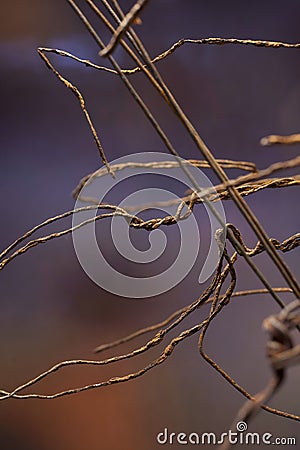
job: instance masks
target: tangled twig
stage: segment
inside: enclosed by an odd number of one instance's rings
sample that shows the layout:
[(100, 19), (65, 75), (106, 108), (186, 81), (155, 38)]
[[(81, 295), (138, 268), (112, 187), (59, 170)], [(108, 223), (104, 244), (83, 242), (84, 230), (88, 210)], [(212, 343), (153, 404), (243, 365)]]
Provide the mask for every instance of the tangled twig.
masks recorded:
[[(296, 233), (281, 242), (269, 236), (243, 198), (265, 189), (300, 185), (300, 175), (277, 178), (268, 178), (274, 172), (299, 166), (300, 157), (273, 164), (259, 171), (253, 162), (235, 161), (215, 158), (178, 104), (157, 70), (155, 64), (169, 56), (184, 44), (213, 45), (250, 45), (259, 47), (299, 49), (300, 45), (281, 42), (229, 38), (182, 39), (154, 58), (150, 56), (131, 26), (148, 0), (138, 0), (128, 13), (124, 14), (117, 0), (100, 2), (112, 18), (112, 23), (92, 0), (86, 2), (97, 17), (112, 32), (112, 38), (106, 46), (83, 12), (74, 0), (67, 0), (100, 48), (100, 54), (107, 57), (113, 68), (103, 67), (62, 50), (40, 47), (38, 53), (47, 66), (62, 83), (74, 93), (85, 116), (105, 167), (84, 177), (73, 192), (75, 197), (92, 204), (50, 218), (28, 231), (0, 253), (0, 270), (17, 257), (38, 245), (68, 234), (90, 223), (106, 218), (122, 216), (130, 227), (151, 231), (163, 225), (174, 225), (180, 220), (186, 220), (192, 213), (195, 205), (206, 202), (222, 226), (213, 203), (220, 200), (233, 200), (257, 236), (257, 245), (250, 249), (245, 243), (239, 230), (232, 224), (226, 224), (226, 243), (230, 242), (233, 247), (232, 256), (221, 244), (225, 239), (225, 234), (216, 235), (220, 250), (219, 262), (211, 282), (196, 300), (171, 314), (168, 318), (110, 343), (100, 345), (94, 351), (98, 353), (110, 349), (150, 332), (157, 332), (154, 336), (139, 347), (130, 352), (101, 360), (87, 360), (79, 359), (63, 361), (10, 391), (0, 389), (0, 400), (37, 398), (42, 399), (52, 399), (131, 380), (141, 376), (166, 361), (177, 345), (186, 339), (200, 332), (198, 343), (199, 353), (220, 375), (249, 400), (238, 413), (236, 420), (250, 420), (260, 408), (277, 415), (299, 421), (299, 416), (273, 408), (265, 404), (275, 393), (283, 381), (286, 368), (300, 361), (300, 346), (293, 344), (290, 334), (292, 330), (300, 326), (299, 300), (285, 305), (278, 294), (286, 292), (299, 299), (300, 291), (298, 282), (279, 253), (290, 252), (300, 246), (300, 233)], [(130, 162), (117, 165), (109, 164), (94, 125), (87, 110), (84, 98), (76, 86), (62, 76), (47, 57), (46, 53), (54, 53), (74, 60), (91, 68), (117, 74), (155, 129), (170, 153), (174, 155), (175, 161), (168, 161), (145, 163)], [(229, 307), (232, 298), (259, 294), (270, 294), (283, 310), (264, 321), (264, 327), (270, 335), (267, 354), (273, 375), (265, 389), (254, 397), (241, 386), (207, 354), (204, 348), (206, 333), (213, 321), (225, 306)], [(177, 206), (176, 214), (144, 220), (135, 213), (141, 206), (132, 208), (100, 203), (95, 199), (81, 197), (82, 188), (108, 172), (112, 175), (121, 170), (142, 167), (173, 169), (178, 166), (184, 171), (192, 185), (191, 191), (175, 201), (141, 205), (148, 208), (170, 204)], [(22, 393), (35, 385), (55, 372), (69, 366), (85, 365), (102, 366), (133, 358), (162, 343), (174, 329), (193, 313), (207, 305), (210, 313), (199, 323), (181, 332), (167, 344), (157, 357), (139, 370), (126, 375), (51, 394)], [(182, 161), (170, 139), (131, 82), (127, 77), (137, 72), (142, 72), (155, 90), (159, 93), (188, 133), (203, 156), (204, 161), (196, 160)], [(84, 211), (99, 209), (105, 211), (72, 227), (24, 242), (40, 229), (52, 223)], [(236, 263), (240, 257), (244, 258), (254, 272), (266, 288), (235, 292), (237, 278)], [(288, 286), (276, 288), (271, 285), (253, 261), (253, 257), (266, 251)], [(194, 179), (189, 169), (190, 165), (213, 170), (219, 179), (219, 184), (210, 189), (202, 189)], [(133, 69), (122, 69), (111, 54), (117, 45), (121, 45), (136, 65)], [(269, 135), (261, 140), (262, 145), (300, 143), (299, 134), (288, 136)], [(229, 178), (224, 169), (238, 169), (248, 173), (233, 179)], [(228, 448), (228, 441), (222, 448)]]
[(295, 134), (287, 136), (274, 135), (270, 135), (262, 138), (260, 142), (262, 146), (268, 146), (276, 144), (290, 145), (295, 144), (299, 144), (300, 142), (300, 134)]
[[(207, 188), (200, 194), (193, 193), (180, 199), (146, 205), (138, 205), (134, 207), (127, 207), (121, 208), (115, 205), (104, 204), (90, 198), (86, 199), (79, 196), (82, 187), (92, 182), (95, 178), (103, 176), (107, 173), (105, 169), (101, 169), (83, 178), (72, 194), (93, 204), (69, 211), (48, 219), (31, 229), (0, 253), (0, 271), (16, 257), (26, 252), (37, 245), (73, 232), (85, 225), (106, 218), (110, 218), (117, 215), (125, 218), (128, 222), (130, 227), (144, 229), (151, 231), (163, 225), (172, 225), (181, 220), (187, 219), (192, 212), (194, 205), (203, 201), (203, 197), (207, 196), (210, 201), (227, 200), (231, 198), (228, 191), (228, 184), (235, 185), (241, 195), (246, 196), (267, 188), (282, 188), (300, 184), (299, 176), (292, 177), (260, 180), (254, 184), (241, 184), (245, 180), (256, 179), (284, 168), (294, 167), (300, 163), (300, 156), (291, 160), (273, 164), (267, 168), (259, 171), (251, 163), (220, 160), (223, 165), (227, 167), (253, 171), (253, 173), (243, 176), (212, 188)], [(40, 229), (54, 222), (84, 211), (98, 209), (111, 210), (107, 213), (98, 215), (75, 226), (32, 240), (6, 258), (4, 257), (18, 245)], [(177, 212), (173, 215), (145, 220), (131, 213), (131, 211), (169, 205), (178, 204)], [(114, 173), (127, 168), (151, 168), (155, 169), (179, 167), (178, 163), (172, 161), (152, 163), (127, 163), (111, 166)], [(299, 239), (297, 234), (283, 244), (274, 239), (270, 239), (274, 246), (284, 252), (288, 246), (297, 246)], [(248, 250), (243, 244), (239, 232), (233, 226), (229, 226), (237, 242), (241, 245), (240, 254)], [(191, 160), (187, 162), (197, 167), (208, 167), (206, 162)], [(259, 242), (259, 248), (255, 250), (255, 254), (263, 249), (263, 244)], [(183, 206), (188, 205), (187, 211), (183, 213)]]
[[(298, 364), (300, 360), (300, 345), (294, 346), (290, 333), (293, 329), (300, 324), (300, 302), (297, 300), (288, 304), (279, 314), (271, 316), (264, 320), (263, 326), (269, 335), (269, 340), (267, 344), (267, 355), (273, 374), (266, 387), (253, 398), (245, 403), (238, 413), (231, 427), (231, 430), (237, 430), (237, 425), (240, 421), (247, 422), (256, 414), (263, 403), (269, 401), (279, 389), (285, 377), (285, 371), (291, 365)], [(227, 438), (219, 450), (228, 450), (230, 447), (230, 442)]]
[[(166, 58), (174, 53), (174, 52), (185, 44), (212, 45), (248, 45), (257, 47), (274, 48), (285, 48), (296, 49), (300, 48), (300, 43), (291, 43), (257, 40), (252, 40), (232, 38), (210, 37), (211, 38), (197, 39), (181, 39), (172, 45), (169, 49), (154, 57), (151, 61), (154, 64)], [(83, 59), (76, 56), (75, 55), (60, 49), (40, 47), (39, 50), (43, 52), (47, 52), (57, 54), (63, 57), (69, 58), (87, 66), (101, 71), (105, 71), (114, 74), (118, 74), (117, 71), (94, 63), (87, 59)], [(127, 75), (132, 75), (142, 70), (140, 66), (130, 69), (122, 69), (122, 72)], [(273, 143), (282, 143), (286, 144), (290, 142), (270, 142), (268, 137), (261, 139), (261, 145), (269, 145)], [(281, 138), (280, 136), (271, 135), (271, 141), (276, 137)], [(125, 43), (121, 41), (121, 46)]]
[(109, 43), (100, 53), (101, 56), (108, 56), (114, 50), (121, 38), (141, 12), (148, 2), (148, 0), (138, 0), (132, 7), (128, 13), (124, 17), (113, 35)]
[[(203, 340), (208, 327), (213, 320), (229, 302), (231, 298), (268, 292), (264, 290), (243, 291), (234, 293), (236, 278), (234, 266), (239, 254), (235, 252), (230, 258), (225, 247), (222, 254), (213, 279), (209, 287), (203, 292), (201, 296), (190, 305), (175, 312), (169, 317), (161, 323), (136, 332), (115, 342), (97, 347), (96, 351), (100, 352), (129, 341), (148, 332), (160, 329), (153, 338), (148, 341), (143, 345), (129, 353), (102, 360), (70, 360), (59, 363), (10, 392), (3, 390), (0, 391), (1, 395), (0, 400), (4, 400), (12, 397), (20, 399), (34, 398), (47, 399), (51, 399), (67, 395), (74, 394), (87, 390), (103, 387), (112, 384), (124, 382), (140, 376), (165, 361), (171, 354), (178, 343), (194, 334), (202, 329), (199, 342), (199, 347), (201, 354), (208, 362), (212, 362), (203, 350)], [(207, 303), (211, 303), (211, 307), (209, 316), (199, 324), (196, 325), (181, 333), (171, 341), (160, 355), (153, 361), (143, 368), (137, 371), (121, 377), (114, 377), (109, 380), (59, 392), (49, 395), (33, 393), (31, 394), (19, 394), (25, 389), (32, 386), (53, 373), (67, 366), (80, 365), (105, 365), (132, 358), (145, 352), (151, 348), (161, 343), (168, 333), (182, 322), (187, 316)], [(239, 234), (239, 239), (243, 246), (251, 257), (264, 250), (258, 243), (254, 249), (249, 249), (243, 241), (241, 236), (238, 231), (232, 224), (227, 225), (237, 234)], [(300, 417), (262, 405), (263, 408), (270, 412), (300, 421)], [(231, 384), (246, 396), (252, 398), (248, 393), (229, 377)], [(221, 289), (229, 274), (231, 279), (230, 284), (225, 293), (221, 295)], [(276, 292), (291, 292), (291, 290), (286, 288), (278, 288)], [(277, 246), (278, 249), (286, 248), (285, 244), (283, 243)], [(227, 265), (222, 271), (223, 260), (226, 259)], [(221, 236), (217, 237), (221, 245)], [(288, 250), (292, 250), (293, 246), (288, 246)], [(216, 369), (216, 363), (212, 364)], [(161, 328), (167, 325), (169, 325), (165, 328)]]
[[(128, 53), (139, 66), (153, 86), (163, 98), (187, 131), (201, 153), (219, 178), (221, 182), (225, 183), (229, 182), (228, 177), (209, 149), (205, 144), (190, 121), (184, 113), (161, 77), (141, 41), (130, 27), (125, 35), (128, 35), (137, 53), (133, 52), (122, 40), (120, 42)], [(294, 276), (286, 264), (270, 244), (266, 233), (262, 226), (234, 186), (228, 186), (230, 196), (246, 219), (258, 238), (264, 243), (267, 252), (273, 262), (285, 280), (292, 289), (297, 297), (300, 297), (300, 288), (298, 283)], [(183, 165), (179, 159), (179, 154), (171, 143), (170, 140), (144, 102), (141, 97), (122, 71), (120, 67), (112, 56), (108, 55), (109, 60), (125, 85), (144, 112), (168, 149), (178, 160), (180, 166), (192, 183), (197, 192), (202, 191), (187, 168)], [(102, 50), (106, 46), (83, 12), (73, 0), (68, 0), (68, 2), (85, 26)], [(280, 301), (263, 275), (245, 254), (245, 259), (255, 273), (260, 279), (276, 301), (280, 304)], [(113, 26), (92, 0), (87, 0), (88, 4), (105, 25), (114, 33), (116, 30)], [(111, 8), (106, 0), (102, 0), (103, 4), (112, 15), (114, 20), (119, 24), (123, 17), (118, 18), (115, 12), (112, 13)], [(239, 244), (229, 230), (228, 237), (234, 247), (240, 250)], [(218, 220), (221, 226), (225, 225), (221, 220), (213, 205), (208, 206)], [(118, 4), (117, 12), (124, 17), (120, 5), (114, 1), (115, 8)], [(298, 44), (287, 44), (287, 46), (292, 46), (297, 49)], [(274, 42), (269, 45), (274, 47)], [(143, 61), (147, 66), (143, 65)]]

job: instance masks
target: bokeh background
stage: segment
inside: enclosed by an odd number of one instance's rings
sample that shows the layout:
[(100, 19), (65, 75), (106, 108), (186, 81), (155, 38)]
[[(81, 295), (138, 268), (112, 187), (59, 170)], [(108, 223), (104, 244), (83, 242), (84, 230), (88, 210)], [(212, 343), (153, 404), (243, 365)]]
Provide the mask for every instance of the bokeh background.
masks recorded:
[[(66, 1), (16, 0), (2, 4), (0, 35), (1, 150), (0, 157), (1, 215), (1, 249), (32, 227), (49, 217), (73, 208), (72, 190), (81, 177), (101, 166), (97, 150), (76, 99), (46, 68), (36, 52), (37, 46), (56, 47), (99, 62), (98, 49)], [(225, 432), (244, 399), (199, 357), (196, 336), (183, 342), (165, 363), (142, 377), (130, 382), (51, 401), (37, 400), (11, 401), (0, 403), (0, 440), (2, 450), (148, 450), (157, 448), (156, 435), (166, 427), (173, 432)], [(77, 261), (70, 235), (38, 247), (12, 262), (1, 272), (0, 333), (1, 388), (11, 389), (62, 359), (93, 358), (92, 349), (99, 344), (118, 338), (139, 328), (161, 320), (174, 310), (193, 301), (203, 288), (196, 283), (197, 269), (183, 282), (168, 293), (152, 299), (136, 300), (117, 297), (99, 288), (85, 274)], [(259, 167), (297, 155), (300, 146), (263, 148), (258, 144), (261, 137), (270, 133), (287, 134), (300, 131), (300, 62), (298, 50), (186, 45), (158, 66), (176, 97), (216, 157), (255, 161)], [(300, 5), (298, 0), (231, 1), (164, 0), (150, 3), (142, 15), (143, 23), (137, 29), (152, 55), (156, 55), (181, 38), (224, 37), (253, 38), (300, 42)], [(166, 150), (118, 78), (108, 74), (96, 72), (54, 56), (52, 61), (61, 72), (82, 90), (110, 161), (129, 153)], [(262, 319), (278, 310), (268, 295), (232, 301), (208, 332), (206, 350), (239, 382), (253, 394), (264, 387), (270, 374), (265, 357), (266, 337), (261, 329)], [(271, 236), (281, 240), (299, 231), (299, 198), (296, 187), (283, 191), (265, 191), (247, 200)], [(159, 354), (159, 348), (129, 362), (109, 367), (89, 367), (66, 368), (34, 388), (45, 393), (99, 381), (139, 369)], [(141, 76), (137, 75), (134, 81), (164, 125), (181, 156), (187, 158), (200, 158), (197, 149)], [(262, 412), (251, 424), (251, 431), (300, 438), (299, 424)], [(292, 368), (281, 390), (272, 401), (273, 406), (299, 414), (299, 368)], [(249, 245), (254, 244), (255, 238), (233, 205), (226, 203), (227, 218), (241, 229)], [(244, 263), (239, 264), (238, 289), (261, 287)], [(282, 286), (283, 281), (266, 256), (262, 255), (257, 262), (273, 285)], [(284, 257), (299, 277), (299, 257), (296, 250)], [(201, 310), (183, 324), (179, 331), (203, 319), (205, 313)], [(119, 49), (115, 55), (122, 66), (128, 67), (129, 62)], [(106, 42), (110, 35), (90, 16)], [(48, 228), (47, 232), (65, 227), (71, 223), (67, 221)], [(129, 8), (133, 2), (121, 1), (124, 8)], [(132, 344), (116, 351), (127, 351), (133, 348)]]

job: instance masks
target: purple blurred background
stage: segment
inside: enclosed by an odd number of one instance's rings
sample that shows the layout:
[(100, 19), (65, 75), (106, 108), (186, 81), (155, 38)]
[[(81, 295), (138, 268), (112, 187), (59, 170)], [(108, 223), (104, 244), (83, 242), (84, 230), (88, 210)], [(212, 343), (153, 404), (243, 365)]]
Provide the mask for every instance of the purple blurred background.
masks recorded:
[[(66, 2), (58, 1), (18, 0), (2, 4), (0, 35), (1, 89), (1, 122), (0, 184), (2, 196), (1, 215), (1, 249), (26, 231), (47, 218), (73, 208), (74, 202), (71, 193), (80, 178), (101, 166), (98, 153), (77, 101), (43, 64), (36, 51), (39, 46), (60, 48), (99, 63), (98, 49)], [(181, 344), (164, 364), (140, 378), (130, 382), (51, 401), (33, 400), (0, 402), (0, 440), (2, 450), (100, 450), (148, 450), (161, 447), (156, 443), (156, 435), (166, 427), (173, 432), (225, 432), (244, 399), (199, 357), (195, 335)], [(70, 235), (37, 247), (8, 265), (1, 273), (0, 351), (1, 365), (1, 389), (11, 389), (63, 359), (93, 358), (92, 349), (101, 343), (116, 339), (141, 327), (160, 321), (176, 309), (192, 302), (203, 289), (195, 282), (197, 270), (170, 292), (154, 299), (134, 300), (112, 296), (92, 283), (81, 269), (74, 252)], [(186, 45), (157, 66), (180, 103), (216, 157), (254, 161), (259, 168), (297, 154), (300, 146), (263, 148), (259, 144), (260, 137), (271, 133), (286, 134), (300, 132), (300, 62), (298, 50), (257, 48), (237, 46), (208, 46)], [(232, 37), (300, 42), (300, 4), (297, 0), (253, 2), (202, 2), (194, 0), (166, 0), (150, 3), (142, 15), (143, 25), (135, 28), (153, 56), (168, 48), (179, 38)], [(71, 61), (54, 56), (51, 60), (62, 73), (82, 90), (110, 161), (129, 153), (165, 150), (159, 139), (118, 78), (83, 67)], [(207, 335), (206, 351), (243, 386), (253, 394), (264, 387), (270, 374), (265, 357), (265, 336), (261, 328), (262, 319), (278, 310), (273, 301), (267, 295), (233, 301), (215, 321)], [(299, 222), (297, 187), (284, 190), (265, 191), (246, 199), (271, 236), (281, 240), (299, 231)], [(139, 358), (110, 367), (89, 367), (66, 368), (35, 387), (34, 391), (47, 393), (91, 383), (138, 370), (157, 356), (161, 350), (156, 348)], [(138, 74), (133, 80), (169, 133), (180, 155), (186, 158), (200, 158), (199, 152), (143, 78)], [(300, 436), (298, 423), (263, 412), (251, 423), (251, 431), (268, 432), (278, 436)], [(273, 406), (299, 414), (298, 367), (289, 371), (287, 382), (271, 402)], [(255, 238), (233, 205), (226, 202), (227, 220), (240, 228), (248, 244), (254, 244)], [(239, 265), (238, 289), (262, 287), (242, 261)], [(270, 281), (277, 286), (285, 285), (266, 256), (262, 255), (256, 261)], [(299, 258), (296, 250), (284, 257), (299, 277)], [(185, 322), (176, 333), (202, 320), (205, 313), (201, 310)], [(124, 68), (130, 64), (119, 49), (115, 57)], [(70, 220), (48, 227), (47, 233), (70, 225)], [(94, 24), (107, 41), (109, 36), (91, 15)], [(132, 344), (116, 350), (122, 352), (134, 348)], [(132, 3), (124, 1), (122, 5), (127, 10)]]

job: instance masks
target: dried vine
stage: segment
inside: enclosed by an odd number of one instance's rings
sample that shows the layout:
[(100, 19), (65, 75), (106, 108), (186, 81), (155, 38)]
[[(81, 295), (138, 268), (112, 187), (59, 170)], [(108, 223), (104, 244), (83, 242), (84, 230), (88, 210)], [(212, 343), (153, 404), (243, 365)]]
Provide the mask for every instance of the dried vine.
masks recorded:
[[(188, 218), (196, 205), (206, 202), (222, 225), (226, 225), (226, 236), (216, 236), (219, 246), (226, 239), (226, 246), (220, 253), (219, 263), (209, 286), (190, 304), (174, 312), (166, 319), (157, 324), (149, 326), (108, 344), (102, 344), (94, 350), (98, 353), (117, 346), (150, 332), (157, 332), (154, 336), (132, 352), (101, 360), (84, 360), (80, 359), (63, 361), (57, 364), (9, 392), (4, 389), (0, 390), (0, 400), (37, 398), (42, 399), (51, 399), (123, 382), (139, 377), (167, 360), (177, 345), (194, 334), (199, 333), (199, 353), (220, 375), (249, 400), (240, 411), (235, 420), (249, 420), (261, 408), (271, 413), (300, 422), (300, 416), (273, 408), (266, 404), (284, 381), (286, 369), (300, 360), (300, 345), (294, 345), (290, 336), (291, 330), (300, 326), (299, 304), (300, 290), (298, 282), (280, 254), (294, 250), (300, 245), (300, 233), (296, 233), (281, 242), (274, 238), (270, 238), (243, 198), (265, 189), (283, 189), (300, 184), (300, 175), (269, 178), (274, 172), (299, 167), (300, 157), (273, 164), (259, 171), (253, 162), (235, 161), (215, 158), (178, 104), (157, 70), (156, 63), (168, 57), (185, 44), (214, 45), (252, 45), (258, 47), (299, 49), (300, 45), (269, 41), (215, 38), (195, 39), (182, 39), (158, 56), (151, 59), (132, 26), (148, 1), (137, 1), (129, 12), (125, 14), (117, 1), (100, 0), (106, 15), (90, 0), (85, 1), (97, 17), (113, 33), (110, 42), (105, 44), (75, 1), (67, 1), (99, 46), (100, 54), (109, 59), (114, 69), (101, 66), (62, 50), (49, 48), (39, 48), (38, 53), (50, 70), (78, 99), (105, 167), (83, 178), (73, 192), (74, 196), (92, 204), (50, 218), (28, 231), (0, 253), (0, 270), (17, 257), (38, 245), (65, 235), (94, 221), (120, 216), (124, 217), (132, 228), (153, 230), (164, 225), (173, 225)], [(118, 165), (110, 165), (89, 113), (83, 96), (76, 86), (61, 75), (48, 58), (47, 53), (54, 53), (74, 60), (89, 67), (118, 75), (155, 129), (171, 154), (175, 156), (176, 162), (166, 161), (146, 164), (134, 162)], [(230, 305), (231, 299), (256, 294), (270, 294), (283, 309), (263, 322), (269, 336), (267, 356), (272, 370), (270, 381), (266, 388), (255, 396), (249, 393), (205, 353), (204, 347), (206, 332), (217, 315), (221, 313), (224, 307)], [(95, 199), (80, 197), (82, 187), (109, 172), (112, 176), (118, 171), (135, 167), (149, 167), (153, 169), (181, 167), (193, 185), (193, 191), (172, 203), (178, 206), (175, 214), (144, 220), (135, 214), (135, 209), (100, 203)], [(86, 365), (106, 365), (137, 356), (162, 343), (168, 337), (168, 333), (179, 325), (192, 313), (208, 304), (210, 308), (209, 313), (201, 322), (181, 332), (167, 343), (158, 357), (136, 372), (87, 385), (50, 394), (32, 393), (22, 393), (26, 389), (30, 388), (45, 378), (67, 366)], [(178, 152), (165, 132), (129, 79), (135, 72), (143, 72), (153, 88), (157, 90), (186, 130), (205, 160), (190, 160), (185, 164), (179, 158)], [(221, 200), (233, 200), (257, 236), (257, 245), (252, 249), (248, 248), (242, 237), (242, 233), (232, 224), (223, 224), (213, 204)], [(105, 211), (93, 218), (71, 227), (30, 240), (34, 233), (52, 223), (87, 210)], [(239, 258), (243, 258), (261, 281), (264, 288), (245, 291), (235, 291), (237, 275), (236, 264)], [(256, 254), (266, 252), (287, 286), (276, 288), (271, 285), (252, 259)], [(221, 182), (212, 189), (201, 189), (188, 169), (192, 166), (213, 170)], [(121, 69), (112, 54), (118, 44), (123, 47), (136, 65), (133, 69)], [(299, 134), (288, 136), (270, 135), (261, 140), (261, 145), (286, 144), (300, 143)], [(248, 173), (231, 180), (224, 169), (237, 169)], [(287, 305), (280, 299), (279, 293), (288, 292), (296, 299)], [(149, 208), (168, 204), (160, 202), (145, 206)], [(231, 255), (228, 249), (229, 242), (234, 249)], [(230, 285), (223, 291), (227, 280)], [(222, 448), (230, 447), (227, 441)]]

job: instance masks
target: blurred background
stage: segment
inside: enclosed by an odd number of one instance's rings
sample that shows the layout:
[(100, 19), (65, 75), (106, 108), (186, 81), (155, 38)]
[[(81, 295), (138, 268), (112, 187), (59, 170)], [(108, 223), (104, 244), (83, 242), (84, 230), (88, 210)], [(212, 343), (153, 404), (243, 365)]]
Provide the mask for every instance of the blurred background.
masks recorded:
[[(79, 179), (103, 165), (77, 100), (47, 69), (35, 50), (40, 46), (59, 48), (100, 64), (99, 50), (66, 1), (16, 0), (2, 4), (0, 35), (1, 150), (0, 154), (1, 220), (0, 242), (2, 250), (26, 231), (47, 218), (73, 208), (74, 202), (71, 193)], [(0, 434), (2, 450), (141, 450), (160, 448), (155, 436), (166, 427), (171, 431), (222, 433), (227, 430), (244, 399), (200, 358), (195, 336), (181, 343), (165, 363), (133, 381), (54, 400), (11, 400), (0, 403)], [(72, 237), (68, 235), (35, 248), (11, 263), (1, 272), (0, 329), (1, 388), (10, 390), (61, 360), (77, 358), (94, 359), (92, 349), (99, 345), (166, 318), (173, 311), (192, 302), (204, 288), (197, 283), (198, 267), (179, 285), (167, 293), (154, 298), (139, 300), (117, 297), (101, 289), (88, 278), (79, 265), (72, 244)], [(300, 62), (298, 50), (257, 48), (240, 46), (208, 46), (185, 45), (157, 66), (180, 104), (216, 157), (254, 161), (260, 169), (274, 162), (296, 156), (300, 146), (263, 148), (259, 144), (260, 138), (268, 134), (288, 134), (300, 131)], [(298, 0), (230, 1), (165, 0), (150, 3), (141, 16), (143, 23), (136, 29), (153, 57), (181, 38), (230, 37), (300, 42), (300, 5)], [(167, 151), (118, 78), (103, 72), (98, 72), (54, 55), (51, 60), (62, 74), (81, 89), (110, 162), (129, 153)], [(279, 310), (272, 299), (266, 295), (233, 300), (212, 325), (207, 335), (206, 351), (234, 378), (252, 394), (264, 387), (271, 374), (265, 356), (266, 337), (261, 328), (263, 319)], [(268, 190), (246, 199), (271, 237), (283, 240), (300, 230), (297, 187), (284, 190)], [(50, 393), (119, 376), (141, 368), (159, 355), (162, 345), (135, 359), (108, 367), (67, 367), (33, 388), (35, 392)], [(131, 79), (160, 120), (182, 158), (201, 158), (192, 142), (140, 73)], [(262, 412), (251, 422), (250, 431), (300, 438), (299, 423)], [(270, 404), (299, 415), (299, 367), (290, 369), (286, 383)], [(224, 202), (227, 220), (240, 228), (249, 247), (257, 241), (232, 203)], [(242, 261), (238, 266), (238, 289), (260, 288), (260, 283)], [(283, 280), (264, 254), (255, 260), (273, 286), (284, 286)], [(186, 328), (202, 321), (208, 310), (199, 310), (170, 335), (166, 342)], [(297, 249), (284, 257), (299, 278), (299, 254)], [(93, 15), (88, 15), (106, 43), (110, 36)], [(115, 56), (122, 67), (133, 66), (122, 52), (118, 49)], [(70, 219), (48, 227), (46, 234), (70, 226)], [(133, 349), (135, 343), (107, 352), (107, 356)], [(107, 241), (106, 225), (101, 223), (97, 228)], [(126, 11), (134, 2), (120, 1)], [(145, 337), (137, 340), (136, 345), (143, 345)], [(164, 230), (172, 240), (172, 231)], [(230, 177), (241, 173), (230, 171)], [(147, 240), (146, 231), (141, 238)]]

